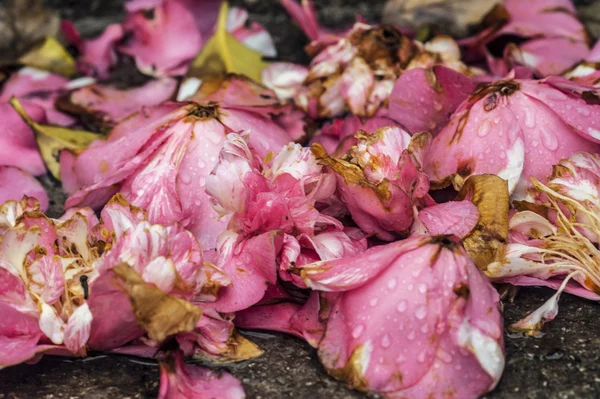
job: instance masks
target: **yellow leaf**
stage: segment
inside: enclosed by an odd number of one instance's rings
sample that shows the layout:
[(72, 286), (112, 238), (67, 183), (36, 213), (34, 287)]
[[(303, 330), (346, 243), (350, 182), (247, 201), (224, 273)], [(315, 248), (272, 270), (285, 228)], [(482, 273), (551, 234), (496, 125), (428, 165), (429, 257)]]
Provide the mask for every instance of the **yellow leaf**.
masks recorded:
[(155, 286), (145, 282), (134, 269), (124, 262), (110, 269), (123, 282), (125, 291), (131, 303), (138, 325), (145, 330), (150, 338), (161, 343), (166, 337), (182, 332), (188, 332), (194, 330), (196, 324), (202, 313), (200, 308), (184, 300), (165, 293)]
[(74, 59), (60, 43), (54, 37), (46, 37), (43, 42), (37, 45), (18, 59), (18, 63), (28, 66), (70, 77), (77, 73), (76, 63)]
[(35, 134), (37, 144), (39, 148), (41, 156), (50, 172), (55, 178), (60, 180), (60, 168), (59, 157), (62, 150), (67, 149), (77, 154), (82, 151), (93, 141), (101, 136), (95, 133), (83, 130), (70, 129), (64, 127), (40, 124), (32, 120), (26, 113), (24, 109), (16, 97), (12, 97), (9, 102), (25, 123), (31, 127)]
[(215, 34), (211, 37), (202, 50), (193, 61), (188, 75), (202, 79), (212, 78), (230, 73), (244, 74), (257, 82), (261, 82), (261, 72), (269, 64), (262, 60), (262, 55), (246, 46), (240, 42), (226, 30), (228, 11), (228, 5), (225, 1), (221, 6), (220, 12), (218, 18)]

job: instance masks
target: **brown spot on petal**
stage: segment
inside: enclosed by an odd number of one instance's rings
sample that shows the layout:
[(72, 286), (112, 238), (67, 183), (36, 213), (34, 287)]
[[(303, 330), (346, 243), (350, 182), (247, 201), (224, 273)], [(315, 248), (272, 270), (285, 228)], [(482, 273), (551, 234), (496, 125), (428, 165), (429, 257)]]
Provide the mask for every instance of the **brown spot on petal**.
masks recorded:
[(200, 308), (184, 300), (165, 293), (155, 286), (145, 282), (135, 270), (125, 263), (121, 263), (110, 270), (124, 283), (124, 290), (130, 300), (138, 325), (146, 331), (151, 339), (161, 342), (167, 337), (182, 332), (188, 332), (193, 330), (202, 313)]
[(188, 115), (196, 117), (202, 120), (211, 119), (216, 119), (219, 117), (220, 113), (219, 107), (217, 103), (211, 101), (205, 104), (197, 104), (193, 107), (191, 109)]
[(495, 175), (484, 174), (472, 176), (465, 182), (456, 200), (469, 200), (477, 206), (480, 216), (478, 223), (474, 229), (463, 239), (463, 245), (476, 265), (481, 269), (485, 271), (490, 263), (502, 260), (504, 256), (508, 237), (508, 223), (509, 197), (507, 181)]
[(457, 296), (465, 299), (466, 300), (469, 298), (470, 294), (470, 290), (467, 284), (466, 283), (462, 283), (458, 286), (454, 287), (453, 291)]

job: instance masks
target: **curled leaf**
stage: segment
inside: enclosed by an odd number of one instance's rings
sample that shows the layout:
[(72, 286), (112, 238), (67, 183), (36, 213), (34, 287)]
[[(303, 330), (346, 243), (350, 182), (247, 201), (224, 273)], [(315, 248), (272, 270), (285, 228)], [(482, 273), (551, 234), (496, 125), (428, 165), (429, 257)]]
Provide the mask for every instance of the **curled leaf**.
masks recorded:
[(262, 55), (258, 52), (251, 49), (243, 44), (227, 31), (227, 20), (229, 8), (226, 1), (221, 6), (214, 35), (208, 40), (203, 49), (192, 62), (188, 73), (188, 77), (194, 77), (202, 79), (224, 75), (228, 73), (238, 73), (246, 75), (255, 81), (260, 82), (262, 71), (268, 64), (262, 60)]
[(18, 63), (31, 67), (70, 77), (77, 73), (77, 69), (75, 60), (59, 42), (54, 37), (46, 37), (43, 41), (18, 58)]
[(464, 238), (463, 245), (478, 268), (485, 271), (490, 263), (501, 260), (504, 256), (508, 237), (508, 226), (509, 194), (507, 181), (495, 175), (487, 174), (469, 176), (455, 200), (469, 200), (477, 206), (480, 216), (479, 220), (475, 228)]
[(60, 166), (59, 162), (60, 152), (65, 149), (78, 153), (84, 150), (91, 142), (100, 137), (98, 134), (83, 130), (71, 129), (64, 127), (40, 124), (32, 120), (27, 114), (19, 101), (16, 97), (12, 97), (9, 101), (11, 105), (29, 127), (30, 126), (35, 133), (36, 140), (43, 160), (51, 174), (60, 181)]
[(124, 282), (124, 289), (128, 296), (138, 323), (148, 334), (150, 338), (160, 343), (167, 337), (182, 332), (192, 331), (201, 315), (201, 309), (184, 300), (165, 293), (155, 286), (145, 282), (135, 270), (125, 263), (121, 263), (112, 269), (113, 273)]

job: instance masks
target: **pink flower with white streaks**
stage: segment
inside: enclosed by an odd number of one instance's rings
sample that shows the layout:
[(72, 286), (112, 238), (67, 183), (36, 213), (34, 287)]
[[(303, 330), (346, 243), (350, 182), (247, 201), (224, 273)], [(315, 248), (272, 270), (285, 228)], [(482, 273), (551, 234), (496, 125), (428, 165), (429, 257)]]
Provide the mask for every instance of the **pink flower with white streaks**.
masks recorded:
[(427, 176), (421, 171), (423, 157), (427, 157), (430, 135), (426, 133), (419, 134), (412, 137), (401, 129), (393, 127), (384, 127), (371, 134), (359, 131), (356, 135), (358, 143), (349, 150), (347, 154), (337, 159), (329, 156), (322, 146), (313, 143), (312, 150), (321, 164), (325, 165), (337, 175), (339, 197), (347, 207), (355, 223), (366, 233), (387, 241), (392, 241), (398, 235), (409, 233), (414, 217), (413, 206), (421, 206), (434, 203), (428, 195), (429, 183)]
[(581, 152), (561, 161), (554, 166), (552, 175), (545, 184), (532, 177), (534, 187), (530, 189), (532, 199), (528, 202), (523, 201), (518, 203), (520, 211), (513, 215), (509, 224), (509, 241), (504, 259), (488, 265), (486, 273), (492, 279), (517, 285), (541, 285), (556, 289), (557, 293), (542, 307), (526, 319), (515, 325), (515, 329), (536, 333), (544, 322), (552, 320), (558, 312), (558, 300), (562, 291), (593, 300), (600, 300), (600, 265), (597, 259), (600, 255), (597, 248), (600, 235), (600, 158), (595, 154)]
[(211, 196), (214, 209), (222, 215), (231, 215), (227, 229), (219, 236), (218, 257), (215, 263), (232, 278), (232, 285), (224, 290), (217, 300), (216, 310), (228, 312), (242, 310), (258, 302), (263, 297), (268, 285), (276, 284), (278, 273), (280, 278), (303, 286), (304, 284), (291, 273), (297, 264), (318, 259), (325, 259), (357, 253), (366, 248), (364, 237), (355, 234), (348, 236), (338, 220), (320, 212), (321, 201), (329, 199), (335, 192), (335, 179), (330, 173), (324, 173), (309, 149), (290, 143), (275, 156), (263, 162), (249, 145), (246, 137), (231, 133), (220, 155), (219, 162), (207, 180), (207, 193)]
[(101, 206), (118, 190), (132, 204), (146, 209), (150, 223), (171, 224), (178, 221), (196, 236), (205, 249), (215, 248), (217, 236), (226, 225), (226, 219), (216, 220), (217, 214), (212, 208), (205, 190), (206, 179), (217, 162), (217, 157), (226, 139), (227, 133), (248, 129), (250, 141), (259, 155), (264, 157), (269, 151), (277, 150), (289, 141), (287, 133), (267, 117), (251, 111), (210, 102), (205, 104), (187, 103), (168, 103), (145, 110), (117, 125), (106, 141), (99, 140), (79, 154), (65, 180), (69, 187), (81, 187), (67, 200), (66, 207), (85, 205), (95, 207)]
[(329, 374), (360, 390), (380, 393), (390, 398), (435, 396), (442, 392), (453, 391), (457, 397), (478, 397), (492, 389), (500, 379), (504, 366), (503, 329), (497, 292), (471, 261), (459, 244), (451, 236), (420, 236), (398, 242), (372, 248), (354, 257), (314, 263), (301, 268), (301, 274), (309, 287), (340, 294), (330, 305), (331, 311), (326, 321), (325, 335), (318, 345), (319, 358)]
[(22, 213), (13, 220), (6, 220), (11, 226), (4, 230), (0, 239), (0, 281), (1, 289), (0, 302), (5, 318), (3, 325), (10, 326), (0, 330), (0, 339), (5, 343), (0, 351), (0, 368), (27, 361), (39, 353), (50, 351), (57, 354), (72, 355), (85, 355), (93, 317), (87, 303), (87, 289), (84, 282), (91, 270), (91, 262), (98, 254), (98, 249), (88, 242), (86, 217), (77, 213), (64, 222), (47, 218), (24, 200), (20, 204), (13, 202), (5, 203), (0, 209)]
[(552, 165), (578, 151), (591, 151), (600, 150), (599, 144), (600, 108), (593, 101), (589, 101), (589, 88), (571, 82), (563, 78), (552, 77), (542, 80), (516, 79), (512, 73), (506, 79), (487, 84), (481, 84), (474, 92), (458, 109), (447, 124), (433, 140), (424, 168), (434, 187), (444, 187), (451, 184), (458, 190), (469, 175), (488, 173), (495, 174), (508, 181), (509, 189), (513, 199), (525, 199), (531, 176), (543, 181), (552, 172)]

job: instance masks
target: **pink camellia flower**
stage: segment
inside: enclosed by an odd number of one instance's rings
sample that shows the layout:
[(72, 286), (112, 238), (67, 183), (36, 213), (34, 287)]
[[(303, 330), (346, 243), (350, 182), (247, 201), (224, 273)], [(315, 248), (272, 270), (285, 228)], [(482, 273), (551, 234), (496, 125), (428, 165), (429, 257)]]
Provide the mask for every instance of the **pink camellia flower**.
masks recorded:
[(597, 248), (600, 236), (600, 160), (599, 155), (581, 152), (561, 161), (554, 167), (553, 172), (547, 183), (543, 183), (534, 178), (530, 196), (531, 202), (520, 202), (516, 205), (522, 210), (512, 216), (509, 226), (509, 241), (504, 259), (488, 265), (486, 273), (492, 279), (517, 285), (541, 285), (556, 289), (557, 293), (542, 307), (527, 318), (514, 326), (515, 329), (531, 331), (535, 332), (541, 328), (542, 323), (553, 319), (558, 311), (558, 300), (562, 291), (593, 300), (600, 300), (600, 265), (597, 258), (600, 254)]
[(230, 284), (230, 279), (211, 263), (204, 260), (202, 248), (190, 233), (177, 224), (168, 226), (149, 224), (145, 211), (129, 205), (121, 196), (115, 196), (101, 212), (102, 222), (94, 228), (94, 237), (104, 242), (105, 252), (93, 262), (94, 270), (89, 281), (90, 294), (88, 304), (94, 319), (88, 344), (92, 349), (147, 356), (154, 356), (165, 338), (174, 335), (188, 355), (239, 360), (235, 355), (235, 346), (245, 341), (233, 338), (233, 325), (226, 316), (218, 314), (209, 307), (201, 313), (201, 306), (215, 300), (219, 289)]
[(434, 203), (428, 195), (429, 187), (428, 177), (420, 170), (423, 158), (427, 153), (431, 135), (425, 133), (412, 136), (400, 129), (393, 127), (385, 127), (370, 135), (364, 132), (357, 133), (358, 143), (350, 149), (346, 155), (338, 159), (330, 157), (320, 144), (313, 144), (312, 150), (320, 163), (329, 167), (337, 176), (339, 197), (346, 206), (357, 225), (366, 233), (391, 242), (398, 234), (408, 234), (412, 224), (414, 215), (413, 206), (420, 206)]
[(531, 175), (543, 181), (551, 172), (554, 163), (579, 151), (598, 150), (600, 118), (599, 106), (590, 101), (581, 87), (562, 78), (554, 77), (539, 81), (524, 79), (516, 79), (512, 73), (506, 79), (479, 86), (469, 99), (464, 102), (433, 141), (428, 155), (425, 159), (424, 169), (435, 187), (444, 187), (452, 184), (458, 190), (469, 175), (487, 173), (495, 174), (508, 181), (509, 189), (513, 199), (524, 199)]
[(61, 30), (63, 34), (70, 43), (76, 47), (79, 52), (79, 56), (77, 60), (77, 66), (79, 71), (84, 74), (102, 79), (106, 79), (109, 76), (110, 68), (117, 63), (117, 55), (115, 49), (116, 45), (124, 36), (124, 31), (122, 26), (118, 24), (112, 24), (106, 27), (101, 35), (93, 39), (82, 39), (74, 24), (69, 21), (65, 20), (61, 22)]
[(233, 399), (245, 399), (245, 394), (241, 382), (229, 374), (223, 371), (215, 371), (195, 365), (184, 363), (182, 353), (178, 351), (174, 354), (167, 354), (160, 362), (161, 375), (158, 399), (210, 399), (214, 398)]
[(20, 169), (7, 166), (0, 166), (0, 203), (4, 203), (10, 200), (19, 201), (24, 197), (22, 196), (33, 197), (39, 201), (41, 211), (44, 212), (47, 210), (49, 203), (48, 197), (42, 185), (32, 176)]
[(328, 205), (324, 201), (329, 200), (335, 190), (335, 179), (333, 175), (323, 172), (310, 150), (297, 144), (289, 144), (270, 160), (263, 162), (249, 144), (246, 137), (232, 133), (228, 135), (227, 141), (220, 155), (219, 162), (207, 180), (206, 189), (211, 198), (214, 209), (223, 216), (232, 214), (227, 229), (219, 235), (218, 257), (215, 263), (232, 278), (232, 285), (223, 290), (215, 305), (216, 310), (230, 312), (245, 309), (261, 300), (268, 286), (276, 284), (278, 275), (282, 279), (303, 286), (302, 281), (289, 272), (298, 265), (321, 259), (330, 259), (362, 252), (367, 247), (363, 235), (345, 229), (338, 220), (321, 212)]
[(403, 241), (371, 248), (359, 255), (349, 258), (314, 263), (301, 268), (301, 274), (310, 288), (339, 293), (326, 322), (325, 334), (318, 346), (319, 357), (329, 374), (360, 390), (381, 393), (390, 398), (415, 397), (435, 397), (449, 391), (462, 398), (478, 397), (492, 389), (500, 379), (504, 366), (503, 329), (497, 292), (471, 261), (458, 242), (450, 236), (418, 236)]
[(411, 40), (396, 28), (388, 25), (372, 26), (358, 22), (349, 32), (335, 40), (317, 40), (309, 45), (308, 52), (313, 58), (308, 68), (292, 64), (276, 63), (269, 66), (263, 71), (263, 81), (266, 86), (272, 89), (283, 99), (289, 98), (312, 118), (330, 118), (350, 113), (360, 117), (383, 116), (387, 114), (388, 102), (396, 80), (404, 71), (416, 68), (430, 68), (440, 64), (467, 74), (479, 73), (474, 69), (469, 68), (460, 61), (460, 51), (458, 45), (449, 37), (439, 36), (424, 44)]
[(87, 291), (82, 279), (91, 271), (91, 262), (97, 254), (97, 249), (88, 242), (86, 217), (78, 212), (64, 222), (47, 218), (33, 207), (22, 201), (19, 207), (12, 207), (13, 203), (3, 204), (2, 209), (22, 212), (16, 219), (6, 221), (13, 225), (5, 229), (1, 236), (0, 253), (0, 303), (4, 319), (0, 335), (3, 344), (0, 353), (0, 368), (24, 362), (43, 352), (67, 355), (85, 355), (93, 317), (87, 303)]
[(215, 221), (216, 214), (211, 207), (205, 189), (205, 180), (217, 162), (217, 158), (228, 133), (249, 129), (250, 141), (260, 156), (264, 157), (269, 151), (278, 150), (290, 140), (286, 132), (268, 118), (246, 110), (209, 103), (203, 105), (192, 103), (167, 103), (157, 107), (149, 108), (117, 125), (106, 141), (100, 140), (94, 143), (77, 157), (72, 166), (67, 183), (69, 187), (82, 187), (65, 202), (67, 207), (85, 205), (95, 207), (101, 206), (115, 193), (119, 190), (131, 204), (147, 209), (149, 220), (153, 223), (170, 224), (178, 220), (198, 238), (206, 250), (215, 248), (217, 236), (226, 225), (226, 219)]
[[(587, 43), (589, 39), (584, 26), (576, 17), (576, 10), (570, 0), (538, 0), (526, 2), (518, 0), (504, 0), (502, 8), (496, 8), (487, 20), (492, 22), (490, 26), (475, 37), (464, 40), (462, 44), (475, 47), (484, 55), (493, 74), (497, 76), (504, 76), (517, 65), (523, 65), (533, 69), (540, 77), (560, 74), (584, 58), (589, 50)], [(518, 42), (514, 43), (516, 37)]]

